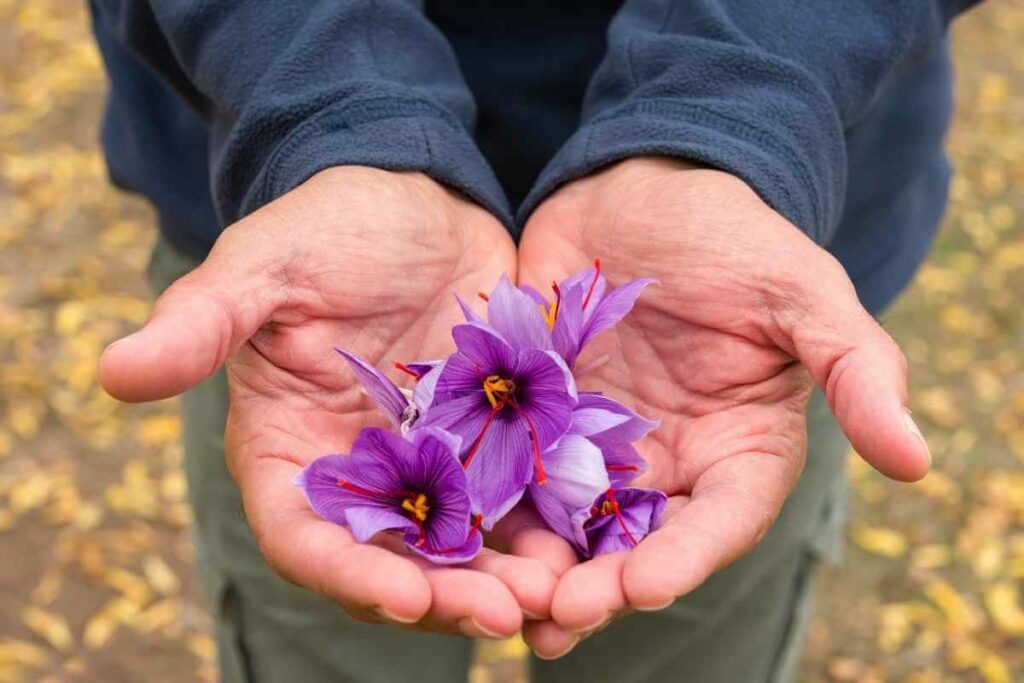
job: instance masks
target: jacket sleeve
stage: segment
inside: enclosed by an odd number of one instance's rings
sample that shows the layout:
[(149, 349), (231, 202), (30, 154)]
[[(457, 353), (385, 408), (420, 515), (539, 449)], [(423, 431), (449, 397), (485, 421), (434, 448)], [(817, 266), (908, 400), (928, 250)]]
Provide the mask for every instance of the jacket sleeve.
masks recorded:
[(887, 83), (925, 59), (944, 38), (951, 17), (972, 3), (934, 0), (627, 0), (609, 27), (607, 54), (588, 86), (581, 126), (545, 169), (523, 207), (521, 219), (559, 185), (618, 160), (639, 155), (665, 155), (691, 159), (742, 177), (762, 198), (820, 244), (828, 243), (841, 217), (846, 182), (845, 131), (858, 122)]
[(174, 88), (206, 121), (210, 129), (210, 182), (220, 220), (228, 224), (283, 194), (324, 168), (345, 164), (360, 164), (392, 170), (420, 170), (470, 196), (510, 225), (506, 198), (471, 136), (476, 109), (447, 40), (427, 21), (417, 0), (286, 0), (239, 2), (200, 0), (92, 0), (97, 19), (138, 57)]

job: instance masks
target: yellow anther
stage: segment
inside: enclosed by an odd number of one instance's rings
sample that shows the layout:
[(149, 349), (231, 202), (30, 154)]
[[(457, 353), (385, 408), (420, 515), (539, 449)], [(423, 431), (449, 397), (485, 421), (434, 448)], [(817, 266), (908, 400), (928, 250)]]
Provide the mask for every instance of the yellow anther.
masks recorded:
[(616, 508), (615, 504), (610, 501), (605, 500), (602, 504), (600, 509), (600, 513), (603, 517), (614, 513)]
[(430, 508), (428, 504), (426, 495), (421, 493), (415, 499), (407, 498), (403, 500), (401, 507), (412, 514), (416, 519), (422, 522), (426, 521)]
[(497, 409), (504, 406), (505, 402), (509, 399), (515, 390), (515, 384), (512, 380), (503, 378), (497, 375), (488, 375), (483, 382), (483, 388), (486, 396), (492, 408)]
[(547, 305), (547, 306), (538, 304), (538, 307), (549, 330), (553, 329), (557, 317), (558, 309), (558, 302)]

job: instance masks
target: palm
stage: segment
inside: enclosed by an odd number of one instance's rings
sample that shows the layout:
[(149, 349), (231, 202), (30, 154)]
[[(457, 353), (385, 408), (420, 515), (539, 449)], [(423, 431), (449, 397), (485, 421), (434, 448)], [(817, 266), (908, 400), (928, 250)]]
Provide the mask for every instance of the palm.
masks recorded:
[[(527, 226), (520, 250), (520, 280), (538, 285), (587, 266), (596, 256), (613, 286), (638, 276), (658, 279), (616, 330), (597, 338), (577, 364), (582, 388), (603, 391), (662, 423), (639, 447), (652, 467), (638, 483), (662, 489), (674, 499), (663, 527), (632, 552), (602, 557), (573, 569), (559, 582), (551, 612), (562, 627), (584, 630), (629, 607), (656, 608), (695, 588), (708, 574), (750, 549), (771, 524), (802, 469), (806, 444), (804, 411), (811, 387), (811, 375), (796, 359), (810, 367), (851, 436), (881, 468), (906, 479), (921, 475), (919, 445), (891, 432), (893, 415), (885, 412), (878, 434), (870, 436), (861, 398), (872, 381), (884, 384), (884, 408), (900, 419), (898, 352), (887, 346), (877, 377), (843, 377), (842, 369), (872, 349), (855, 341), (875, 331), (838, 266), (733, 177), (665, 161), (637, 159), (569, 185), (541, 206)], [(824, 310), (831, 298), (838, 307), (851, 299), (855, 308), (844, 322)], [(869, 341), (880, 348), (891, 343), (879, 329)], [(542, 649), (551, 633), (533, 638)]]
[[(344, 362), (332, 349), (340, 347), (378, 364), (441, 357), (451, 351), (450, 326), (460, 318), (452, 293), (466, 294), (490, 287), (505, 271), (514, 277), (515, 249), (502, 227), (482, 209), (451, 194), (426, 177), (350, 168), (327, 171), (226, 231), (203, 266), (173, 286), (158, 302), (151, 322), (131, 340), (111, 348), (102, 361), (104, 384), (116, 395), (136, 401), (179, 392), (210, 374), (227, 356), (231, 404), (226, 433), (228, 465), (242, 492), (248, 520), (268, 562), (285, 577), (336, 600), (358, 619), (410, 623), (418, 628), (475, 635), (509, 635), (519, 629), (523, 610), (546, 615), (555, 577), (541, 561), (486, 551), (466, 568), (435, 568), (383, 540), (383, 546), (356, 544), (348, 530), (318, 519), (291, 482), (299, 469), (321, 454), (346, 452), (362, 425), (380, 420)], [(531, 544), (544, 554), (544, 538)]]

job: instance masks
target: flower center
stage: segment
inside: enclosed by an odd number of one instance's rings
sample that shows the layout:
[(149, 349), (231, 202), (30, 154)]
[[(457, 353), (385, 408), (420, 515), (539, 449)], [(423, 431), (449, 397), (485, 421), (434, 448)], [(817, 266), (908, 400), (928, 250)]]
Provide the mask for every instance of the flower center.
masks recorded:
[(511, 379), (504, 378), (495, 374), (491, 374), (483, 379), (483, 387), (486, 397), (492, 408), (496, 410), (502, 408), (511, 400), (516, 388), (515, 382)]
[(610, 488), (605, 492), (605, 499), (601, 504), (599, 509), (596, 505), (592, 510), (592, 516), (603, 516), (614, 515), (621, 528), (631, 545), (635, 547), (638, 543), (628, 527), (619, 505), (615, 497), (614, 490)]
[(420, 493), (413, 497), (406, 497), (401, 504), (401, 508), (409, 513), (412, 517), (421, 522), (426, 521), (430, 508), (426, 494)]

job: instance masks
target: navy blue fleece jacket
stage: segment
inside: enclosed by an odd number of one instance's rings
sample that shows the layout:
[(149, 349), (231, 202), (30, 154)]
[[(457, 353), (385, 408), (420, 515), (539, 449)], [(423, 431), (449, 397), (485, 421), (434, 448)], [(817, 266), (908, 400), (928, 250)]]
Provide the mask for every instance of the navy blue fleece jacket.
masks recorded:
[(118, 184), (145, 194), (156, 205), (165, 237), (198, 257), (207, 251), (222, 228), (330, 166), (348, 163), (424, 172), (484, 205), (514, 231), (536, 205), (560, 185), (621, 158), (656, 153), (698, 160), (742, 177), (772, 206), (845, 262), (867, 306), (876, 310), (888, 303), (910, 277), (927, 249), (944, 206), (948, 171), (940, 145), (952, 105), (945, 33), (950, 19), (971, 2), (951, 0), (631, 0), (624, 3), (403, 1), (329, 0), (222, 1), (184, 0), (91, 0), (95, 31), (112, 83), (102, 137), (112, 177)]

